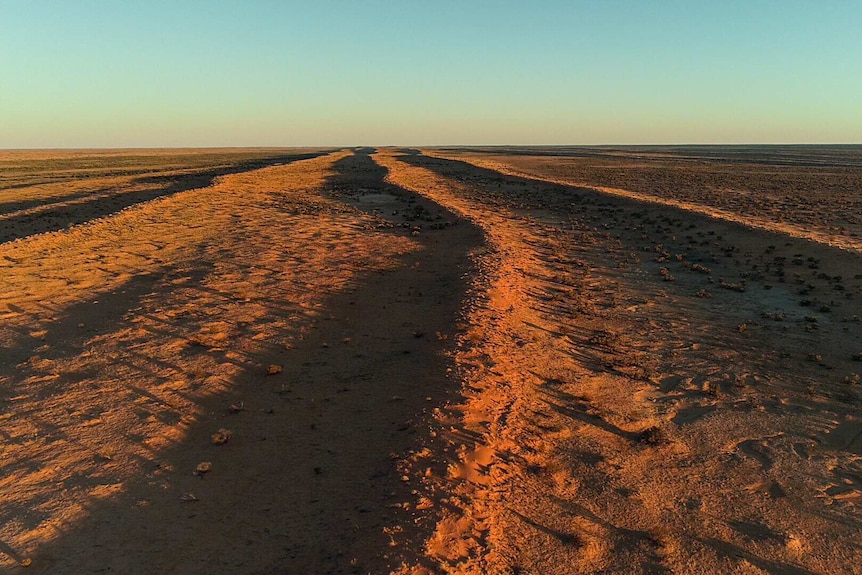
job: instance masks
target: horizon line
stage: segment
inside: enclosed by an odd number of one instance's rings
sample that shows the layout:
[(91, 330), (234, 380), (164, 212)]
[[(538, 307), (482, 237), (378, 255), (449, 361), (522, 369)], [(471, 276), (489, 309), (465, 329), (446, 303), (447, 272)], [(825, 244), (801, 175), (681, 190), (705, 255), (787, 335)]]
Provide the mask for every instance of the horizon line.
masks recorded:
[(565, 144), (521, 144), (517, 143), (495, 144), (370, 144), (351, 145), (314, 144), (289, 145), (231, 145), (133, 146), (56, 146), (15, 148), (11, 147), (0, 147), (1, 152), (26, 151), (56, 151), (121, 150), (217, 150), (240, 149), (278, 149), (301, 148), (310, 149), (331, 148), (335, 149), (352, 148), (517, 148), (592, 148), (615, 147), (734, 147), (753, 146), (764, 147), (768, 146), (799, 147), (862, 147), (862, 141), (858, 142), (836, 142), (832, 143), (814, 142), (747, 142), (707, 143), (689, 142), (667, 143), (617, 143)]

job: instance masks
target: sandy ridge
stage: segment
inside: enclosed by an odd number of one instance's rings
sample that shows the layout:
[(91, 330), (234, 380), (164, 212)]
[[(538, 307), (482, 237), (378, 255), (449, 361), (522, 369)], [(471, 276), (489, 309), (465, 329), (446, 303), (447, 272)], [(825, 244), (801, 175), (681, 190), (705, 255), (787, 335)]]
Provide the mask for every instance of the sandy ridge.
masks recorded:
[[(384, 387), (347, 402), (337, 400), (353, 386), (362, 387), (382, 355), (401, 362), (412, 357), (385, 351), (391, 335), (413, 347), (418, 361), (434, 348), (386, 324), (340, 335), (333, 327), (310, 334), (333, 317), (350, 320), (358, 277), (398, 269), (402, 258), (420, 249), (420, 242), (372, 215), (322, 195), (349, 153), (224, 177), (212, 186), (149, 202), (65, 232), (45, 234), (2, 246), (3, 308), (2, 498), (2, 546), (4, 567), (29, 560), (32, 572), (75, 573), (108, 568), (128, 573), (156, 570), (190, 573), (227, 569), (251, 572), (305, 564), (317, 572), (337, 572), (352, 560), (378, 567), (401, 561), (376, 553), (386, 546), (386, 511), (374, 516), (338, 506), (355, 499), (358, 506), (387, 505), (376, 500), (379, 490), (398, 498), (398, 475), (389, 451), (379, 448), (366, 457), (345, 450), (354, 425), (364, 421), (393, 448), (411, 437), (400, 431), (430, 390), (407, 401), (392, 401), (393, 395), (407, 396), (390, 376), (381, 377)], [(388, 288), (384, 274), (370, 295), (362, 295), (363, 305), (399, 306), (404, 297)], [(385, 470), (365, 496), (348, 488), (357, 471), (370, 474)], [(223, 426), (234, 435), (223, 448), (213, 447), (209, 437)], [(206, 479), (192, 473), (203, 460), (213, 465)], [(391, 281), (404, 282), (417, 274), (409, 268)], [(347, 415), (351, 409), (368, 402), (365, 416)], [(364, 317), (404, 321), (369, 311)], [(267, 376), (271, 364), (283, 365), (283, 372)], [(350, 339), (369, 350), (360, 358)], [(326, 453), (340, 451), (340, 467)], [(327, 305), (344, 306), (323, 316)], [(356, 539), (355, 548), (344, 549), (345, 541)], [(366, 440), (358, 447), (381, 446)]]
[[(745, 297), (712, 288), (714, 275), (729, 277), (742, 262), (710, 258), (710, 279), (688, 262), (704, 256), (693, 249), (672, 257), (687, 222), (731, 245), (765, 249), (768, 259), (778, 238), (698, 215), (570, 187), (553, 195), (533, 182), (413, 153), (382, 158), (392, 181), (433, 198), (482, 226), (494, 251), (489, 257), (487, 300), (470, 311), (471, 337), (463, 341), (458, 361), (467, 366), (462, 424), (480, 435), (457, 452), (449, 490), (460, 495), (460, 510), (441, 523), (427, 548), (446, 572), (643, 573), (662, 571), (692, 573), (737, 572), (842, 573), (855, 564), (853, 540), (861, 526), (854, 501), (862, 494), (856, 443), (858, 393), (804, 360), (810, 349), (840, 348), (836, 360), (851, 370), (852, 324), (822, 323), (817, 330), (807, 329), (789, 289), (769, 292), (750, 280)], [(816, 252), (833, 272), (859, 268), (858, 256), (802, 242), (775, 253)], [(756, 318), (777, 314), (794, 324), (778, 330)], [(858, 317), (858, 300), (842, 304), (846, 318)], [(654, 226), (630, 227), (645, 210)]]

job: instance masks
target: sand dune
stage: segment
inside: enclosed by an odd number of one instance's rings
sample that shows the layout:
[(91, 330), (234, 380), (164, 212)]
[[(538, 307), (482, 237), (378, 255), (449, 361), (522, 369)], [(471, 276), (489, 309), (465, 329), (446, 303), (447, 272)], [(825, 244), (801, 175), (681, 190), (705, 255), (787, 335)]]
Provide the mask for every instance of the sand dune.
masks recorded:
[[(70, 185), (19, 181), (17, 206), (5, 215), (33, 211), (32, 225), (16, 220), (17, 240), (0, 244), (0, 566), (42, 573), (122, 572), (127, 573), (853, 573), (862, 565), (862, 423), (859, 391), (862, 260), (851, 235), (793, 220), (799, 234), (774, 225), (766, 206), (749, 212), (664, 191), (665, 197), (615, 181), (621, 193), (563, 183), (567, 162), (435, 151), (357, 150), (220, 175), (206, 187), (175, 189), (107, 210), (113, 182), (99, 195), (85, 177)], [(77, 205), (73, 228), (39, 229), (42, 211)]]

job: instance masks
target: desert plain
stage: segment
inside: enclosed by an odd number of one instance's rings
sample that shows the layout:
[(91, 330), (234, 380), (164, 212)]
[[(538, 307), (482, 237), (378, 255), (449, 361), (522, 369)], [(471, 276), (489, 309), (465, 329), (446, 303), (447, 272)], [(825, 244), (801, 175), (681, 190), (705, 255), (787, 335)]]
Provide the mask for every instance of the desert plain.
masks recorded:
[(0, 570), (11, 573), (454, 574), (862, 574), (862, 146), (644, 146), (640, 147), (561, 147), (0, 151)]

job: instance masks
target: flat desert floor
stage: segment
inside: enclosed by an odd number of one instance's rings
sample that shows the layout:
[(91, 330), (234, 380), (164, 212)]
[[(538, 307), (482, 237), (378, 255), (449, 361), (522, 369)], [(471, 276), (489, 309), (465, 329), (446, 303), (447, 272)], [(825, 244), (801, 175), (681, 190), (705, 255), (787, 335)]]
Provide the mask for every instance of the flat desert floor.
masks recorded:
[(0, 160), (0, 571), (54, 574), (114, 573), (359, 574), (833, 574), (862, 572), (862, 149), (849, 147), (648, 147), (640, 148), (562, 148), (2, 152)]

